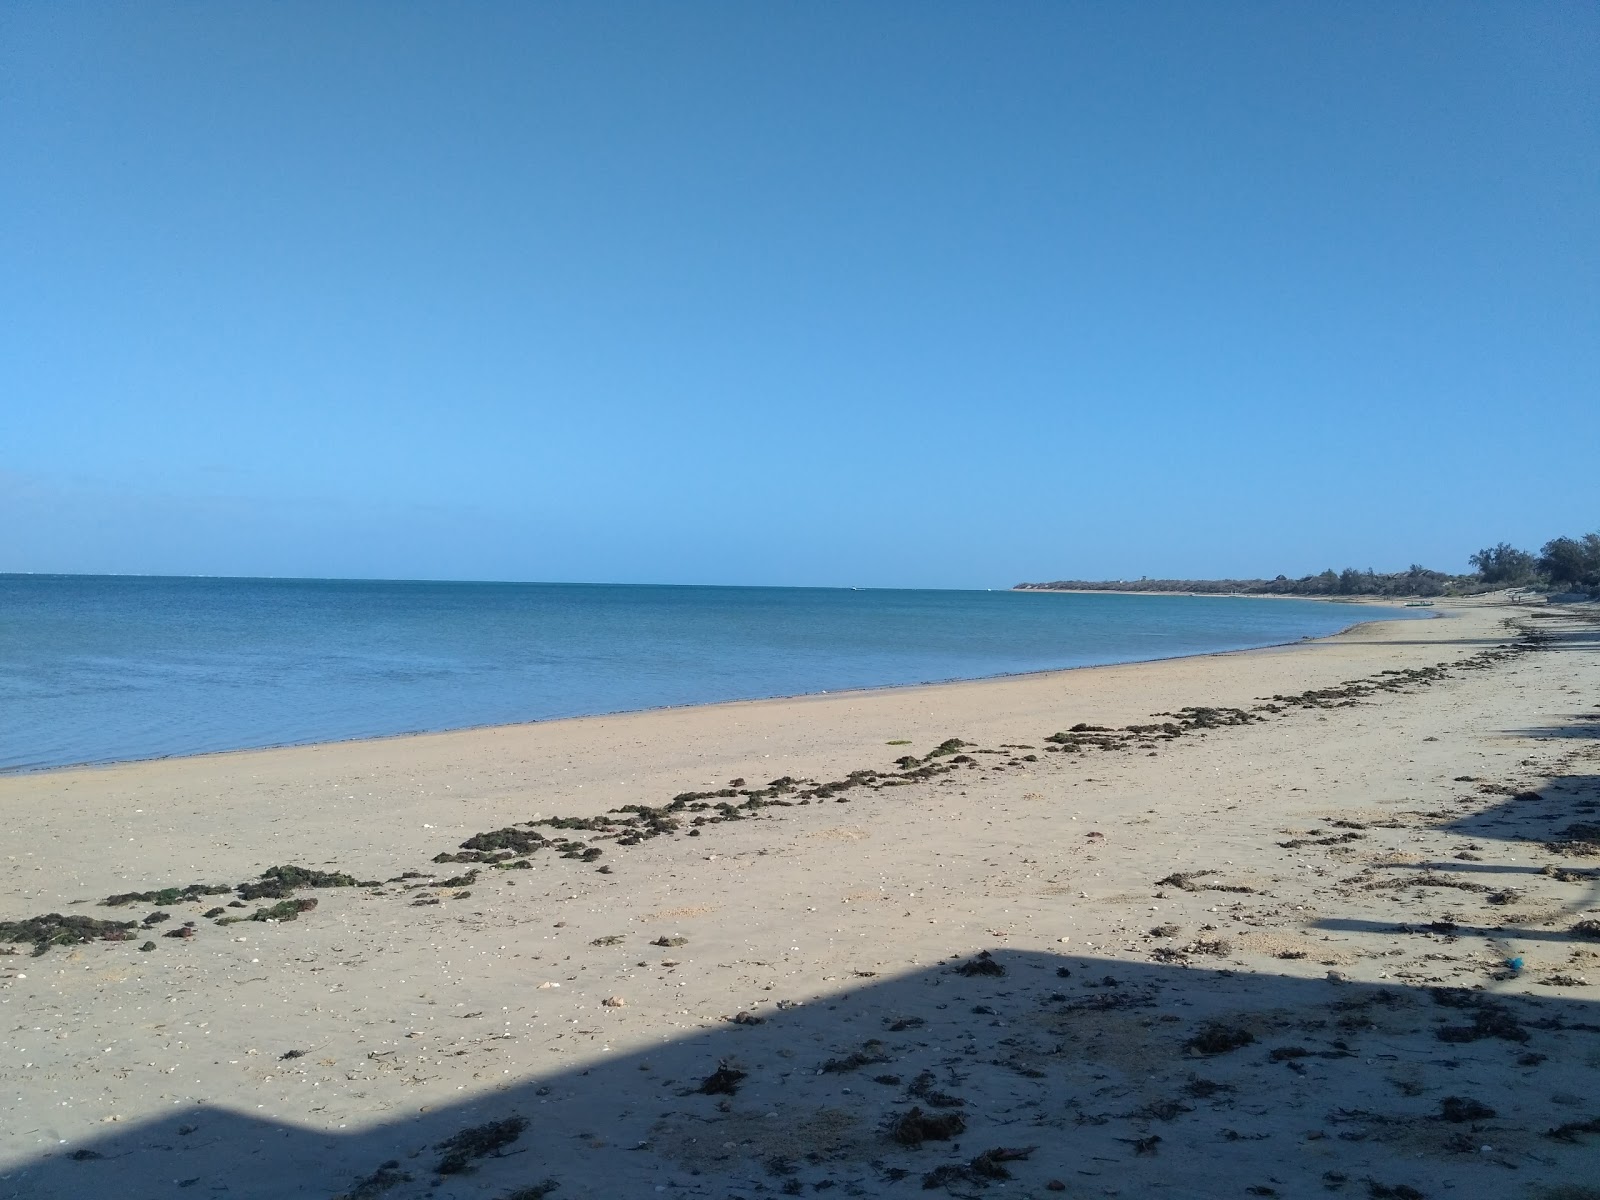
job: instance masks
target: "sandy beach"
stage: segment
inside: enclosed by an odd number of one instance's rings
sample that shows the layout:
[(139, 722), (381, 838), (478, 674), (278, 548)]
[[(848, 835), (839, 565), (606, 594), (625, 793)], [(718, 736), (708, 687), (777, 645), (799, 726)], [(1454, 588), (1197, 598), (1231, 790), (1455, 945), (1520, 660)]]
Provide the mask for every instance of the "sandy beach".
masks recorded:
[[(1331, 639), (1266, 650), (967, 683), (748, 703), (0, 777), (0, 923), (50, 914), (134, 924), (99, 939), (0, 956), (0, 1197), (171, 1196), (391, 1198), (842, 1195), (1555, 1197), (1600, 1197), (1600, 625), (1583, 611), (1519, 607), (1494, 599), (1438, 603), (1441, 620), (1366, 624)], [(211, 890), (105, 905), (104, 898), (192, 885)]]

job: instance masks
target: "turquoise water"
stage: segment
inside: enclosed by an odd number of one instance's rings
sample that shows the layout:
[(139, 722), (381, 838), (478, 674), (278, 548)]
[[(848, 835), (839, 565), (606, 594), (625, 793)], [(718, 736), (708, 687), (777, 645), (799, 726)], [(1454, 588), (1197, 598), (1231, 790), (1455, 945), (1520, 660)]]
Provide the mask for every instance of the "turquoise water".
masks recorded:
[(0, 575), (0, 772), (365, 737), (730, 700), (966, 678), (1240, 649), (1332, 633), (1362, 618), (1415, 616), (1415, 611), (1348, 608), (1306, 601), (996, 592), (170, 578)]

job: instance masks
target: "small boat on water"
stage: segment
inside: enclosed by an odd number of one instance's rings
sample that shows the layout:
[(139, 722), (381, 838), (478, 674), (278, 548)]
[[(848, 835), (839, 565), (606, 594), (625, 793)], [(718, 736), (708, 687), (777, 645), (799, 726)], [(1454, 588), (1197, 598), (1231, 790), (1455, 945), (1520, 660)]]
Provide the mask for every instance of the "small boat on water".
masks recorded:
[(1436, 602), (1429, 600), (1421, 600), (1417, 601), (1405, 602), (1404, 607), (1433, 607)]

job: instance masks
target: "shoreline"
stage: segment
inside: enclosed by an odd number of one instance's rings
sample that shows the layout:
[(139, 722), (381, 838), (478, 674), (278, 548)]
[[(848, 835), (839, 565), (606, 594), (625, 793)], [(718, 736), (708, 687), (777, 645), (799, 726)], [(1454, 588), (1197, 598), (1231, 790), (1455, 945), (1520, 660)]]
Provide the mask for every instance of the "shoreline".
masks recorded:
[(1203, 592), (1097, 588), (1062, 588), (1038, 586), (1014, 586), (1006, 590), (1021, 593), (1044, 593), (1084, 595), (1117, 595), (1162, 596), (1192, 598), (1225, 598), (1291, 600), (1322, 603), (1368, 605), (1400, 607), (1411, 601), (1427, 600), (1448, 602), (1453, 601), (1469, 602), (1487, 600), (1504, 593), (1505, 588), (1456, 596), (1401, 595), (1393, 597), (1370, 595), (1307, 595), (1277, 592)]
[[(1266, 652), (1339, 639), (1364, 626), (1441, 618), (1451, 614), (1446, 610), (1430, 612), (1426, 617), (1376, 618), (1355, 621), (1328, 634), (1246, 647), (1033, 670), (893, 684), (709, 701), (635, 709), (622, 709), (535, 720), (452, 726), (346, 738), (287, 742), (148, 757), (101, 759), (55, 765), (0, 769), (0, 780), (65, 772), (104, 770), (127, 766), (376, 743), (525, 728), (636, 715), (708, 709), (726, 706), (794, 702), (825, 696), (847, 697), (1061, 675), (1076, 672), (1139, 666), (1154, 663)], [(1310, 598), (1321, 602), (1363, 604), (1378, 607), (1399, 607), (1380, 600)], [(1309, 599), (1277, 595), (1245, 598), (1282, 599)], [(1119, 594), (1162, 595), (1166, 593), (1115, 593)]]
[[(176, 1181), (247, 1200), (307, 1195), (460, 1200), (556, 1183), (575, 1200), (676, 1190), (733, 1196), (835, 1187), (885, 1198), (947, 1183), (964, 1195), (1003, 1165), (1019, 1194), (1160, 1194), (1180, 1167), (1186, 1195), (1320, 1194), (1330, 1177), (1466, 1195), (1588, 1181), (1600, 989), (1600, 874), (1577, 834), (1599, 809), (1600, 629), (1591, 618), (1478, 603), (1446, 621), (1363, 622), (1337, 636), (1267, 648), (1033, 675), (0, 777), (0, 922), (48, 912), (139, 922), (128, 937), (0, 957), (0, 1200), (63, 1200), (113, 1190), (164, 1196)], [(247, 882), (280, 864), (350, 874), (367, 885), (290, 887), (288, 900), (174, 896), (107, 908), (110, 894)], [(495, 1127), (512, 1140), (462, 1174), (443, 1170), (442, 1142)], [(900, 1136), (913, 1114), (960, 1116), (960, 1135)]]

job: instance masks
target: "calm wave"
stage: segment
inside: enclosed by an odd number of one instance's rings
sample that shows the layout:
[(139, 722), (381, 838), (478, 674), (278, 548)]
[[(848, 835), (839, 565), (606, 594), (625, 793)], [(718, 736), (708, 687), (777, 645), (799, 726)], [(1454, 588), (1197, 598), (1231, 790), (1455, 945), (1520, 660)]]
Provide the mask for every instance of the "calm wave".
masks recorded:
[(1306, 601), (995, 592), (50, 576), (0, 576), (0, 771), (397, 734), (689, 704), (966, 678), (1239, 649), (1325, 635), (1361, 619), (1418, 615), (1404, 610), (1348, 608)]

